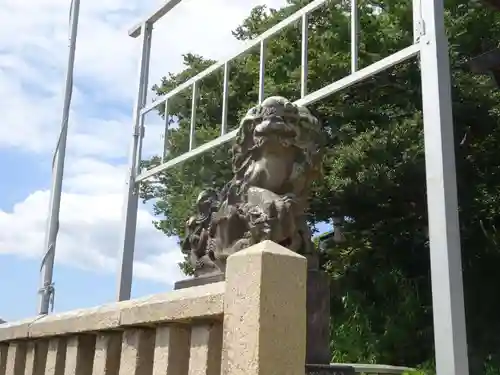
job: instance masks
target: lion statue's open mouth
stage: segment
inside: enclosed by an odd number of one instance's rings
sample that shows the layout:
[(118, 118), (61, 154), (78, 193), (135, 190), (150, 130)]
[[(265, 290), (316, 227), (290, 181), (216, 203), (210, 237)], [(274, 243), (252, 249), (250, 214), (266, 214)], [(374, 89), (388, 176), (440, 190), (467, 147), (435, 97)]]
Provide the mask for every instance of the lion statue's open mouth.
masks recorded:
[(276, 136), (284, 138), (293, 138), (297, 136), (297, 131), (292, 127), (288, 124), (282, 116), (270, 116), (263, 119), (264, 120), (257, 125), (254, 130), (254, 136), (259, 137)]

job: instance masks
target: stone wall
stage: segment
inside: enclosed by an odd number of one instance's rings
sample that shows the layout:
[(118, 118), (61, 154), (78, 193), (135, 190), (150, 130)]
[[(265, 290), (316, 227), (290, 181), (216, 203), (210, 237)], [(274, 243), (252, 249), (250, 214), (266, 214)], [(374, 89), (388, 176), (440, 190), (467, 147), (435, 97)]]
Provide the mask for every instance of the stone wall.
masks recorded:
[(210, 284), (98, 307), (3, 324), (0, 328), (0, 375), (166, 375), (216, 375), (220, 374), (235, 375), (304, 375), (306, 326), (306, 259), (270, 241), (266, 241), (231, 256), (228, 260), (225, 282)]

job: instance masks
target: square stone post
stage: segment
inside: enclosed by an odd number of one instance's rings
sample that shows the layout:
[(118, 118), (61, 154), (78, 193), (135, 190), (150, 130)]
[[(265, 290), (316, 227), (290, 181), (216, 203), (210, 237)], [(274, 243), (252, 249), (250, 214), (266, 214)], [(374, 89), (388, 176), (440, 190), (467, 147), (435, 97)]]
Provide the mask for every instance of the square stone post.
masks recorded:
[(56, 337), (50, 339), (48, 345), (48, 350), (46, 358), (45, 375), (64, 375), (64, 371), (66, 355), (66, 337)]
[(104, 333), (100, 333), (96, 338), (93, 366), (92, 375), (118, 375), (119, 368), (120, 364), (121, 348), (122, 335), (121, 332), (106, 332)]
[(147, 328), (133, 328), (123, 331), (119, 375), (134, 375), (151, 374), (153, 370), (155, 335), (155, 330)]
[(154, 360), (153, 375), (184, 375), (188, 373), (190, 354), (190, 341), (191, 331), (187, 325), (166, 325), (157, 327), (156, 332), (154, 355)]
[(6, 370), (7, 359), (8, 349), (8, 344), (4, 343), (0, 343), (0, 375), (4, 375)]
[(192, 327), (190, 343), (191, 348), (190, 349), (189, 368), (188, 375), (221, 375), (222, 328), (221, 323), (216, 323), (210, 324), (196, 325)]
[(48, 349), (48, 341), (44, 340), (36, 340), (27, 342), (26, 361), (25, 370), (24, 375), (44, 375)]
[(306, 360), (307, 364), (321, 364), (325, 365), (330, 364), (332, 356), (330, 352), (330, 276), (325, 272), (319, 269), (308, 269), (307, 292), (307, 339)]
[(24, 375), (24, 368), (26, 360), (26, 342), (10, 342), (8, 348), (6, 364), (6, 370), (5, 375)]
[(64, 375), (87, 375), (92, 373), (92, 372), (96, 339), (94, 335), (77, 335), (71, 336), (67, 339), (67, 344)]
[(226, 272), (226, 289), (224, 307), (222, 375), (304, 375), (305, 369), (306, 339), (306, 303), (307, 259), (271, 241), (265, 241), (228, 257)]

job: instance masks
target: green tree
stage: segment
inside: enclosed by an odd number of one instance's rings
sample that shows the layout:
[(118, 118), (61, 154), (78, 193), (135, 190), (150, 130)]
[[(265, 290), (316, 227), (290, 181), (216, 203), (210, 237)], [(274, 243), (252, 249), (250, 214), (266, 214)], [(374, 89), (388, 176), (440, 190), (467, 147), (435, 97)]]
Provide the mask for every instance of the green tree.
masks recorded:
[[(328, 249), (324, 266), (334, 281), (332, 296), (332, 357), (334, 361), (378, 362), (414, 366), (433, 361), (432, 317), (428, 241), (420, 77), (418, 63), (410, 60), (311, 106), (311, 110), (321, 119), (327, 139), (323, 179), (315, 182), (310, 211), (311, 225), (339, 216), (349, 217), (344, 226), (345, 241)], [(497, 230), (500, 206), (499, 95), (486, 78), (472, 75), (467, 66), (468, 59), (496, 45), (500, 37), (500, 17), (475, 3), (447, 0), (446, 21), (450, 45), (453, 102), (466, 306), (471, 366), (480, 373), (499, 364), (500, 344), (498, 336), (500, 306), (495, 298), (500, 280), (496, 269), (500, 256), (498, 249), (499, 234)], [(167, 235), (184, 236), (184, 220), (192, 213), (194, 199), (201, 189), (210, 186), (219, 188), (231, 178), (229, 148), (226, 144), (164, 173), (144, 186), (141, 192), (144, 200), (155, 199), (156, 227)], [(310, 16), (309, 63), (309, 92), (348, 74), (350, 64), (348, 3), (322, 7)], [(399, 0), (365, 1), (360, 3), (360, 65), (366, 66), (412, 43), (411, 2)], [(290, 27), (268, 42), (267, 50), (265, 92), (298, 99), (300, 90), (300, 27)], [(241, 115), (257, 101), (259, 57), (254, 52), (231, 63), (229, 102), (229, 124), (236, 126)], [(202, 81), (197, 117), (196, 139), (197, 145), (217, 137), (220, 131), (222, 74), (217, 72)], [(256, 7), (233, 33), (238, 40), (252, 39), (308, 2), (289, 0), (289, 5), (279, 10)], [(190, 93), (182, 93), (169, 101), (169, 113), (177, 119), (179, 126), (170, 130), (170, 158), (187, 151), (191, 105)], [(184, 58), (186, 68), (181, 73), (169, 75), (152, 89), (161, 96), (214, 62), (188, 53)], [(144, 161), (145, 167), (159, 164), (159, 157)]]

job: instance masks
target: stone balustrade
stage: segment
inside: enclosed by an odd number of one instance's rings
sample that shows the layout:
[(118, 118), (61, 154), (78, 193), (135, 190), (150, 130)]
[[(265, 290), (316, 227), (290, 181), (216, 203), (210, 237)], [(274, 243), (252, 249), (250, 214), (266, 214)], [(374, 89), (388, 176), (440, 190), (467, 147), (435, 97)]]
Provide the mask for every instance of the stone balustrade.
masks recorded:
[(266, 241), (233, 255), (228, 259), (225, 282), (189, 288), (144, 298), (5, 324), (0, 325), (0, 375), (220, 375), (259, 375), (263, 374), (286, 375), (304, 375), (306, 326), (306, 259), (270, 241)]

